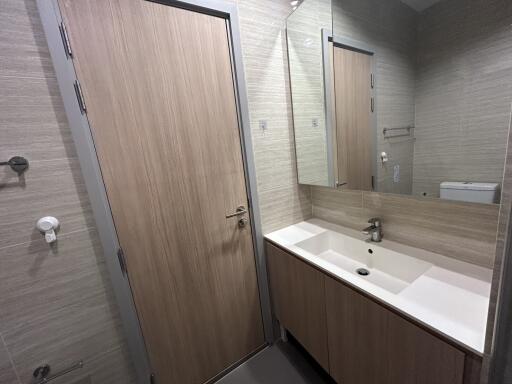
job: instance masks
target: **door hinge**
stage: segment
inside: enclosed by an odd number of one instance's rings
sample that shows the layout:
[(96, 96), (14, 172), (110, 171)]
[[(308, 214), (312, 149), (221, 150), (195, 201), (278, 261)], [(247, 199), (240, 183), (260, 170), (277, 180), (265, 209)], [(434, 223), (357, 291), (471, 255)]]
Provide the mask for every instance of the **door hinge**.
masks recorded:
[(80, 110), (82, 114), (86, 114), (88, 112), (87, 111), (82, 91), (81, 86), (78, 80), (75, 80), (74, 86), (76, 95)]
[(371, 112), (374, 112), (375, 103), (374, 101), (374, 97), (371, 97)]
[(373, 73), (372, 72), (370, 81), (371, 87), (371, 89), (374, 89), (375, 83), (375, 77)]
[(60, 32), (64, 48), (64, 50), (68, 59), (69, 59), (73, 58), (73, 54), (67, 30), (65, 24), (62, 22), (59, 27)]
[(149, 379), (150, 384), (156, 384), (156, 380), (155, 375), (156, 374), (152, 373), (150, 375), (150, 381)]
[(125, 257), (122, 248), (119, 248), (117, 252), (118, 259), (120, 266), (122, 272), (125, 277), (127, 275), (127, 271)]

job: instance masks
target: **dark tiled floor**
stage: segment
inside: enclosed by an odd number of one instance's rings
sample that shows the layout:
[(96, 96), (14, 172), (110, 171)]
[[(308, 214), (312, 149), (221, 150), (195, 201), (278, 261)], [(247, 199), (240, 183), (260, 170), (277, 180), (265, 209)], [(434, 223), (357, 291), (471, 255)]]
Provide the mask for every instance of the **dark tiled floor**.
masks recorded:
[(279, 342), (265, 349), (231, 372), (226, 376), (219, 380), (216, 384), (331, 384), (333, 383), (321, 369), (290, 342), (288, 343)]

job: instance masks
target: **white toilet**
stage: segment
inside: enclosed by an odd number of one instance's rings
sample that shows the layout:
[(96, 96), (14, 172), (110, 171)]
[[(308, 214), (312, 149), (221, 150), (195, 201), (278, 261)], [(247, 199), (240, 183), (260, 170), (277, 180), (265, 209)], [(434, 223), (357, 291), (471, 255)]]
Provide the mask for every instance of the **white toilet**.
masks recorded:
[(440, 185), (440, 197), (443, 199), (465, 201), (465, 202), (488, 203), (488, 204), (495, 203), (499, 203), (500, 195), (499, 196), (500, 188), (500, 183), (486, 183), (464, 182), (442, 182)]

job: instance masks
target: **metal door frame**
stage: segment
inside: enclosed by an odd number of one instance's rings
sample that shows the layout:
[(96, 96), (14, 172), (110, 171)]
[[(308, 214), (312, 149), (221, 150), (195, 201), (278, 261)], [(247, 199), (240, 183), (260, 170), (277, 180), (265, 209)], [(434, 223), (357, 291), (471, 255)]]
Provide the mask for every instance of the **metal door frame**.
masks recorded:
[[(73, 62), (64, 50), (60, 28), (62, 18), (57, 0), (37, 0), (37, 4), (59, 86), (72, 135), (102, 246), (116, 301), (119, 307), (121, 319), (128, 346), (136, 372), (138, 383), (148, 383), (152, 371), (128, 280), (123, 273), (119, 263), (117, 252), (120, 247), (97, 156), (87, 115), (82, 113), (76, 95), (74, 85), (77, 78)], [(236, 94), (242, 153), (244, 164), (246, 187), (251, 219), (255, 261), (263, 324), (266, 343), (272, 343), (275, 338), (273, 333), (269, 290), (258, 197), (255, 165), (254, 160), (245, 77), (240, 36), (240, 29), (237, 6), (230, 2), (219, 0), (139, 0), (154, 2), (224, 18), (228, 27), (228, 35), (231, 50), (235, 90)]]

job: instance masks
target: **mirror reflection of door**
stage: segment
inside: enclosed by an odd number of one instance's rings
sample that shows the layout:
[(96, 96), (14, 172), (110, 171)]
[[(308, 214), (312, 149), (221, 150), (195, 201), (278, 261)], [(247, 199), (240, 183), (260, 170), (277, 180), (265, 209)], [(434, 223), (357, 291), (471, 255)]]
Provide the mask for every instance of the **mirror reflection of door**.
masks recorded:
[(372, 62), (372, 55), (334, 45), (333, 53), (335, 108), (337, 165), (337, 185), (346, 189), (361, 190), (373, 190), (373, 163), (374, 157), (372, 152), (374, 136), (372, 124), (372, 94), (371, 90)]

